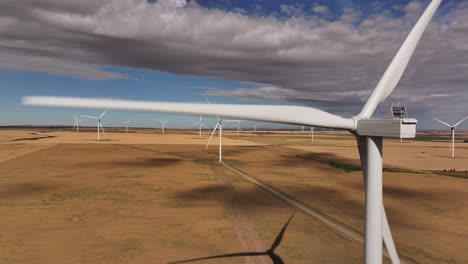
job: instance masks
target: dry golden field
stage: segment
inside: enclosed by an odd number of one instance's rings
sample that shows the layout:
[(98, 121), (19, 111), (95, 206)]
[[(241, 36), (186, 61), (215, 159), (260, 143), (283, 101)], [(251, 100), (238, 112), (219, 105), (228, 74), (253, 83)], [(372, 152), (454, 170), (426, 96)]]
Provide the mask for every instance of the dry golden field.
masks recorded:
[[(208, 136), (206, 131), (201, 141), (196, 132), (169, 131), (164, 136), (154, 131), (132, 130), (128, 133), (106, 133), (101, 142), (95, 141), (96, 132), (29, 130), (0, 130), (0, 249), (0, 263), (160, 263), (228, 253), (263, 251), (269, 248), (284, 224), (295, 210), (278, 198), (228, 170), (217, 162), (217, 138), (207, 152), (203, 150)], [(399, 251), (416, 263), (468, 263), (468, 254), (465, 249), (468, 242), (468, 175), (468, 143), (457, 142), (455, 159), (450, 159), (447, 134), (424, 134), (416, 140), (385, 140), (384, 199), (390, 223)], [(307, 133), (293, 132), (243, 132), (239, 137), (227, 130), (223, 142), (225, 163), (276, 188), (321, 213), (360, 233), (363, 229), (364, 198), (362, 181), (355, 144), (351, 135), (337, 132), (315, 132), (315, 142), (309, 142)], [(281, 244), (275, 252), (288, 264), (311, 263), (362, 263), (363, 246), (348, 241), (322, 224), (298, 212), (290, 224)], [(201, 261), (196, 263), (273, 263), (266, 257), (242, 257)], [(458, 134), (460, 138), (468, 139), (467, 135)]]

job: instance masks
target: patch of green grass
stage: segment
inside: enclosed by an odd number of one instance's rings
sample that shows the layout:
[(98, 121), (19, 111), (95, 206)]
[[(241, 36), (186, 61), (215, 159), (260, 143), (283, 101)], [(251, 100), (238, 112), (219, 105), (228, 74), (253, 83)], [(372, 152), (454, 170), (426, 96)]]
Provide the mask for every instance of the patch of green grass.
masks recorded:
[(428, 141), (426, 142), (440, 141), (447, 140), (447, 139), (443, 137), (427, 136), (422, 136), (414, 138), (414, 140), (419, 141)]
[(409, 173), (420, 174), (421, 172), (416, 171), (408, 169), (401, 168), (395, 167), (384, 167), (383, 170), (385, 172), (392, 172)]
[(468, 172), (466, 171), (430, 171), (437, 174), (446, 176), (459, 178), (468, 179)]
[[(296, 155), (297, 158), (308, 159), (327, 164), (331, 167), (342, 170), (347, 173), (355, 172), (358, 171), (362, 171), (361, 165), (357, 165), (350, 162), (345, 162), (337, 161), (338, 157), (329, 154), (313, 153), (309, 153), (305, 155)], [(383, 170), (385, 172), (392, 172), (413, 173), (419, 173), (419, 172), (407, 169), (395, 167), (384, 167)]]
[(361, 166), (357, 166), (352, 164), (340, 163), (333, 161), (328, 162), (328, 164), (332, 167), (342, 170), (347, 173), (349, 173), (357, 171), (361, 171)]
[(43, 136), (45, 137), (40, 137), (26, 138), (22, 138), (10, 140), (13, 141), (19, 141), (38, 140), (48, 138), (53, 138), (57, 136)]

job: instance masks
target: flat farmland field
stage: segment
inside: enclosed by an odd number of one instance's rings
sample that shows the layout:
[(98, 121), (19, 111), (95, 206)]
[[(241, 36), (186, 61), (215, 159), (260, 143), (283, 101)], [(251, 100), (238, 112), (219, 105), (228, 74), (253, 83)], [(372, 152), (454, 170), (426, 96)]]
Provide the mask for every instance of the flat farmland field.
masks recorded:
[[(295, 214), (275, 252), (286, 263), (362, 263), (363, 247), (286, 203), (281, 199), (217, 162), (217, 137), (208, 150), (204, 150), (209, 135), (206, 131), (200, 140), (196, 132), (167, 131), (167, 135), (132, 129), (132, 133), (107, 132), (99, 143), (95, 140), (96, 133), (91, 130), (78, 133), (59, 130), (40, 131), (33, 130), (0, 130), (0, 210), (2, 231), (0, 235), (0, 263), (160, 263), (239, 252), (264, 252), (270, 247), (289, 217)], [(386, 140), (385, 147), (384, 200), (391, 228), (398, 248), (406, 260), (416, 263), (468, 263), (464, 245), (468, 244), (468, 181), (463, 174), (468, 168), (468, 143), (457, 142), (456, 159), (450, 159), (448, 142), (440, 135), (425, 135), (423, 140)], [(297, 200), (319, 213), (362, 235), (363, 229), (364, 203), (363, 183), (354, 141), (350, 134), (338, 132), (316, 132), (312, 143), (307, 132), (282, 131), (242, 132), (238, 137), (234, 131), (226, 131), (223, 140), (225, 164), (261, 181)], [(200, 261), (196, 263), (273, 263), (269, 257), (226, 258)], [(468, 138), (460, 133), (460, 139)]]

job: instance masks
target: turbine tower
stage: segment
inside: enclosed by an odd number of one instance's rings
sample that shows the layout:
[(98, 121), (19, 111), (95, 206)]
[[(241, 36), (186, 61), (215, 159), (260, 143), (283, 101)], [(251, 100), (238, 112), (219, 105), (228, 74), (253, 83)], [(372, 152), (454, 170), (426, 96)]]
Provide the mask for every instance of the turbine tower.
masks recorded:
[(165, 135), (165, 126), (168, 121), (160, 121), (162, 130), (162, 134)]
[(310, 141), (313, 142), (314, 140), (314, 127), (310, 127)]
[(81, 122), (85, 120), (80, 120), (76, 115), (72, 114), (75, 120), (75, 121), (74, 125), (72, 129), (75, 129), (76, 127), (76, 132), (79, 132), (79, 122)]
[(95, 119), (97, 122), (97, 140), (100, 141), (100, 130), (102, 130), (102, 133), (105, 134), (102, 124), (101, 120), (106, 113), (107, 113), (108, 109), (106, 109), (101, 115), (97, 117), (93, 116), (89, 116), (81, 115), (79, 116), (92, 119)]
[(216, 117), (218, 121), (213, 130), (211, 134), (207, 144), (205, 148), (205, 152), (207, 150), (214, 135), (217, 129), (219, 128), (219, 162), (222, 162), (222, 127), (223, 123), (234, 122), (238, 122), (238, 120), (225, 120), (223, 121), (220, 117), (216, 116)]
[(127, 134), (128, 132), (128, 126), (131, 121), (132, 120), (125, 120), (127, 121), (122, 121), (122, 122), (125, 126), (125, 130)]
[(200, 117), (199, 121), (198, 121), (191, 125), (191, 127), (196, 126), (194, 125), (199, 125), (199, 137), (201, 140), (201, 135), (202, 127), (206, 127), (204, 128), (209, 129), (202, 121), (202, 116), (200, 116)]
[(238, 137), (240, 134), (240, 129), (241, 131), (240, 126), (241, 121), (244, 121), (242, 120), (237, 120), (233, 122), (237, 122), (237, 124), (233, 126), (236, 127), (237, 135)]
[(360, 113), (350, 118), (336, 115), (315, 108), (286, 105), (253, 105), (181, 103), (151, 102), (90, 98), (52, 97), (32, 96), (23, 98), (23, 104), (42, 106), (93, 108), (102, 109), (108, 107), (122, 110), (139, 111), (150, 111), (166, 113), (218, 116), (256, 121), (263, 121), (294, 125), (320, 127), (347, 130), (353, 134), (357, 140), (363, 174), (365, 189), (365, 241), (364, 260), (365, 264), (381, 264), (383, 260), (383, 239), (392, 262), (396, 264), (400, 262), (393, 240), (383, 204), (382, 179), (383, 169), (382, 150), (384, 137), (399, 138), (414, 138), (416, 133), (416, 126), (417, 120), (408, 118), (400, 119), (377, 119), (372, 117), (378, 105), (390, 95), (399, 82), (420, 39), (442, 0), (432, 0), (398, 51), (364, 105)]
[(451, 137), (451, 144), (450, 148), (451, 152), (451, 158), (455, 158), (455, 130), (461, 123), (467, 119), (468, 119), (468, 116), (465, 117), (453, 125), (449, 125), (448, 123), (441, 121), (441, 120), (434, 117), (432, 118), (435, 120), (449, 127), (451, 132), (450, 131)]

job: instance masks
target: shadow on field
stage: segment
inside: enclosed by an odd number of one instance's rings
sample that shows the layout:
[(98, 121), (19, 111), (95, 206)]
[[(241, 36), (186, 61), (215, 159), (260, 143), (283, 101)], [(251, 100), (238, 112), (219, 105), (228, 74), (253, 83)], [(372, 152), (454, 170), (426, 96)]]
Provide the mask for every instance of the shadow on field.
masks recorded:
[(270, 248), (263, 252), (244, 252), (227, 254), (198, 258), (185, 260), (172, 262), (169, 262), (169, 264), (187, 263), (192, 262), (196, 262), (206, 260), (226, 258), (248, 257), (263, 256), (267, 256), (271, 259), (273, 264), (285, 264), (281, 257), (274, 252), (276, 248), (280, 245), (285, 233), (288, 226), (294, 216), (294, 213), (288, 220), (282, 228), (273, 242)]
[[(280, 191), (322, 214), (326, 215), (345, 225), (357, 230), (362, 233), (363, 231), (365, 203), (364, 200), (364, 185), (361, 183), (343, 182), (338, 184), (342, 184), (351, 189), (356, 189), (362, 193), (362, 197), (356, 197), (350, 196), (348, 192), (344, 192), (339, 188), (309, 185), (300, 186), (296, 185), (288, 186), (282, 186)], [(270, 212), (275, 208), (284, 208), (285, 204), (280, 199), (267, 192), (252, 186), (252, 188), (239, 190), (238, 188), (234, 190), (240, 206), (257, 210), (266, 210)], [(187, 205), (192, 206), (205, 201), (224, 203), (224, 193), (229, 188), (222, 185), (209, 185), (177, 193), (173, 198), (181, 201)], [(422, 191), (410, 189), (402, 189), (390, 186), (384, 187), (384, 198), (398, 199), (399, 198), (409, 204), (418, 203), (431, 200), (431, 194)], [(397, 207), (393, 206), (385, 206), (391, 227), (404, 229), (411, 228), (425, 231), (429, 231), (428, 227), (424, 226), (416, 226), (407, 221), (414, 215), (401, 210)], [(439, 209), (436, 208), (426, 207), (427, 210), (433, 210), (435, 214)], [(353, 219), (354, 224), (350, 224), (349, 219)]]
[(57, 185), (48, 183), (50, 184), (35, 182), (33, 183), (24, 183), (4, 186), (0, 191), (0, 198), (19, 198), (23, 197), (32, 196), (39, 194), (45, 193), (51, 190), (57, 189)]
[[(182, 159), (174, 158), (139, 158), (137, 159), (127, 160), (107, 162), (103, 163), (97, 163), (100, 165), (116, 167), (136, 167), (140, 168), (151, 167), (162, 167), (175, 165), (183, 161)], [(82, 164), (79, 166), (83, 166), (90, 165), (91, 164)], [(97, 164), (92, 164), (95, 165)]]
[[(346, 214), (361, 216), (364, 209), (364, 202), (350, 198), (345, 194), (336, 189), (322, 186), (300, 186), (294, 185), (281, 188), (285, 195), (294, 198), (313, 208), (317, 208), (318, 205), (328, 204), (332, 207), (339, 208), (343, 208), (343, 212)], [(285, 205), (281, 199), (266, 191), (252, 185), (250, 188), (238, 189), (234, 189), (238, 204), (246, 208), (263, 209), (270, 211), (273, 208), (284, 208)], [(200, 202), (209, 201), (216, 201), (222, 203), (224, 202), (223, 197), (229, 187), (222, 185), (209, 185), (176, 193), (173, 199), (181, 200), (188, 205), (194, 205)], [(318, 202), (316, 205), (314, 201)]]

